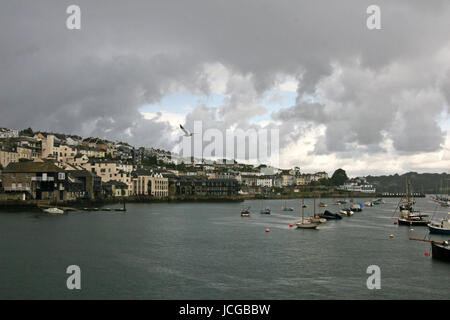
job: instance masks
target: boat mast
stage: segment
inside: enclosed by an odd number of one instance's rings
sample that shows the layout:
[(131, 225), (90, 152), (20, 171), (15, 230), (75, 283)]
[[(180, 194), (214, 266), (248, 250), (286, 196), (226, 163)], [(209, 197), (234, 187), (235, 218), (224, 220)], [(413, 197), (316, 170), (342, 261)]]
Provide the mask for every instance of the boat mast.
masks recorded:
[(304, 185), (303, 183), (302, 190), (302, 223), (303, 225), (304, 217)]
[(316, 199), (315, 192), (313, 192), (314, 204), (314, 219), (316, 216), (316, 200), (315, 202)]

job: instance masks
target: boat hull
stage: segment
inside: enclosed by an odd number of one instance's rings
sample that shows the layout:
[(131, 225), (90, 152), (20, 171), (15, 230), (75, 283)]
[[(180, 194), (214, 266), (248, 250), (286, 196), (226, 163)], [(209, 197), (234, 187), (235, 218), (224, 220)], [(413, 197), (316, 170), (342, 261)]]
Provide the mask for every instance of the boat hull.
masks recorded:
[(437, 234), (441, 234), (450, 235), (450, 231), (449, 229), (445, 229), (434, 227), (430, 225), (428, 225), (428, 226), (430, 233)]
[(416, 226), (427, 226), (430, 222), (431, 221), (423, 220), (412, 220), (400, 219), (399, 217), (398, 222), (399, 225)]
[(444, 245), (432, 243), (432, 257), (440, 260), (450, 262), (450, 247)]
[(318, 226), (316, 224), (310, 223), (305, 223), (307, 224), (303, 223), (304, 224), (300, 223), (297, 223), (297, 228), (304, 229), (317, 229)]

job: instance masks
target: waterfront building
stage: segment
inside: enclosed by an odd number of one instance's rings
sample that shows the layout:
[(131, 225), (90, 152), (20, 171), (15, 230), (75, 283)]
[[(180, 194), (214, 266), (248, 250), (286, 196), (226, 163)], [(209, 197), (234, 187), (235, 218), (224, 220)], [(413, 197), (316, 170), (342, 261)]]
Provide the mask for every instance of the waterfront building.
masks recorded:
[(5, 192), (22, 192), (25, 199), (39, 200), (60, 201), (75, 200), (84, 194), (83, 184), (78, 179), (70, 179), (65, 170), (57, 166), (53, 163), (49, 161), (44, 161), (31, 161), (11, 163), (3, 170), (1, 177), (3, 188)]

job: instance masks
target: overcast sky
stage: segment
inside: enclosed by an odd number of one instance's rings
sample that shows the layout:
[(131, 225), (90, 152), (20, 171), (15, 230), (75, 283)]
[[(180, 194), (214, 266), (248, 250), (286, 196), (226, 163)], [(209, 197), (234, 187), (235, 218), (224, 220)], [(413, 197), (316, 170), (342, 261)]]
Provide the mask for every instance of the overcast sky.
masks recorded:
[[(137, 1), (41, 1), (0, 0), (0, 126), (20, 129), (31, 126), (34, 130), (46, 130), (128, 141), (137, 146), (150, 146), (172, 150), (179, 140), (180, 132), (177, 127), (180, 123), (191, 129), (195, 120), (203, 120), (203, 128), (234, 129), (263, 128), (278, 129), (280, 133), (280, 161), (283, 168), (298, 166), (305, 172), (324, 170), (330, 173), (341, 166), (351, 175), (401, 173), (412, 170), (420, 172), (448, 172), (450, 165), (449, 113), (450, 93), (450, 0), (415, 1), (409, 0), (299, 1), (267, 0)], [(81, 30), (68, 30), (66, 7), (75, 3), (81, 7)], [(366, 9), (373, 3), (381, 8), (381, 30), (368, 30)]]

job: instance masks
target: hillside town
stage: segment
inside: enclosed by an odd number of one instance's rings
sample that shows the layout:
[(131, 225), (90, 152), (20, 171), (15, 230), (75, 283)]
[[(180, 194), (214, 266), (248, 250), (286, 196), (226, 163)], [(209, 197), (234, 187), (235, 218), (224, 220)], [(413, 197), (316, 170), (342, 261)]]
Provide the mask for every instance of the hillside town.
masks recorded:
[[(4, 128), (0, 128), (0, 200), (64, 202), (83, 200), (126, 199), (142, 200), (155, 199), (217, 199), (276, 195), (281, 196), (299, 192), (303, 185), (329, 185), (329, 177), (326, 172), (302, 173), (299, 167), (291, 169), (280, 169), (261, 165), (257, 167), (232, 161), (218, 161), (204, 160), (188, 162), (167, 151), (152, 148), (134, 147), (125, 142), (109, 141), (97, 138), (83, 138), (79, 136), (53, 133), (35, 132), (30, 128), (22, 131)], [(347, 181), (335, 189), (368, 193), (375, 193), (375, 188), (360, 178)]]

